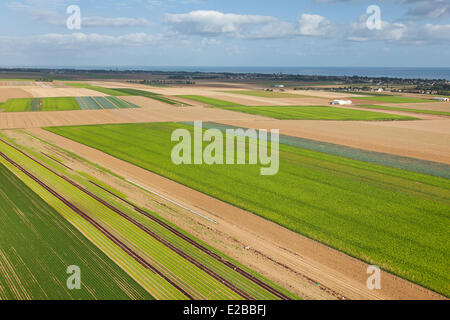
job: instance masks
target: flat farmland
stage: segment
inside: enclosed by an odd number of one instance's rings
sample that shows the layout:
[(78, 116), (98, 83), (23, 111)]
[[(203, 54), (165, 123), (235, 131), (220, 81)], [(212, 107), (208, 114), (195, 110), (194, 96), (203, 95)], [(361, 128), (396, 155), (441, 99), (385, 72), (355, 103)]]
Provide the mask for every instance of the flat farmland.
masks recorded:
[(0, 88), (0, 102), (4, 102), (8, 100), (8, 99), (17, 98), (31, 98), (32, 96), (31, 94), (26, 91), (22, 89), (16, 88)]
[(44, 98), (32, 98), (10, 99), (5, 102), (0, 104), (0, 108), (5, 112), (54, 111), (92, 110), (111, 109), (120, 109), (139, 108), (139, 106), (116, 97), (108, 96), (100, 96), (96, 97), (90, 96), (88, 97), (66, 97)]
[(61, 97), (59, 98), (43, 98), (42, 101), (42, 111), (59, 111), (76, 110), (80, 110), (80, 108), (78, 104), (74, 98), (70, 97)]
[(358, 105), (357, 107), (370, 109), (385, 110), (398, 111), (415, 113), (420, 114), (442, 115), (446, 116), (450, 116), (450, 112), (446, 111), (430, 110), (429, 108), (428, 110), (424, 109), (418, 109), (410, 107), (407, 108), (403, 107), (382, 106), (376, 105)]
[(147, 91), (129, 88), (107, 88), (103, 87), (93, 86), (89, 84), (81, 83), (68, 83), (67, 85), (76, 87), (77, 88), (83, 88), (92, 90), (100, 92), (108, 95), (117, 97), (118, 96), (141, 96), (153, 99), (167, 104), (174, 105), (178, 103), (178, 102), (165, 97), (160, 94)]
[[(5, 167), (1, 159), (0, 164), (0, 200), (2, 204), (0, 208), (0, 219), (2, 223), (0, 234), (0, 299), (28, 300), (35, 299), (154, 299), (149, 294), (102, 252), (69, 223), (65, 220), (63, 216), (45, 202)], [(66, 272), (67, 266), (76, 265), (80, 267), (82, 274), (82, 290), (69, 290), (66, 285), (66, 281), (69, 276)]]
[(378, 102), (391, 103), (419, 103), (430, 102), (434, 102), (433, 100), (429, 99), (423, 99), (407, 97), (399, 96), (387, 96), (379, 95), (381, 96), (362, 97), (358, 97), (357, 100), (365, 100)]
[(3, 155), (3, 160), (9, 167), (13, 171), (42, 198), (56, 208), (60, 209), (61, 214), (116, 263), (157, 299), (285, 299), (289, 297), (296, 298), (278, 286), (266, 282), (257, 275), (244, 267), (239, 267), (226, 257), (196, 241), (181, 231), (163, 221), (153, 212), (141, 209), (122, 198), (120, 194), (106, 186), (100, 186), (92, 182), (84, 175), (69, 172), (60, 166), (59, 162), (39, 154), (29, 155), (2, 140), (0, 147)]
[(79, 106), (75, 99), (70, 97), (60, 97), (56, 98), (33, 98), (11, 99), (7, 100), (4, 104), (0, 104), (0, 108), (5, 112), (17, 112), (40, 111), (61, 111), (76, 110), (80, 110)]
[(297, 106), (301, 105), (308, 106), (316, 105), (320, 106), (329, 104), (330, 100), (323, 98), (319, 98), (310, 96), (292, 95), (296, 97), (280, 98), (271, 97), (273, 98), (244, 95), (237, 95), (232, 93), (209, 92), (199, 95), (198, 94), (180, 95), (176, 96), (194, 101), (200, 102), (207, 105), (218, 106), (230, 106), (234, 105), (239, 106)]
[(208, 166), (204, 165), (190, 166), (176, 166), (170, 161), (171, 147), (169, 142), (171, 133), (176, 127), (191, 130), (190, 126), (171, 123), (116, 125), (52, 128), (48, 130), (95, 148), (246, 210), (250, 211), (297, 232), (365, 261), (379, 265), (386, 270), (448, 296), (450, 291), (447, 269), (449, 236), (447, 230), (450, 208), (450, 182), (446, 179), (390, 168), (284, 145), (280, 145), (280, 171), (277, 176), (263, 177), (259, 176), (259, 166)]
[(88, 89), (92, 91), (95, 91), (100, 92), (106, 95), (115, 96), (123, 96), (127, 95), (116, 90), (108, 88), (103, 87), (95, 86), (85, 83), (66, 83), (66, 85), (72, 87), (82, 89)]
[(237, 107), (219, 107), (226, 110), (241, 112), (282, 120), (353, 120), (376, 121), (411, 120), (417, 120), (417, 118), (405, 116), (360, 110), (340, 108), (325, 106), (268, 106), (258, 107), (241, 106)]
[(236, 103), (214, 98), (202, 96), (194, 95), (179, 95), (180, 98), (196, 101), (202, 103), (213, 106), (220, 107), (243, 106), (241, 105)]
[(31, 96), (35, 98), (60, 97), (75, 97), (92, 96), (107, 95), (96, 91), (83, 88), (79, 88), (63, 87), (64, 88), (56, 87), (39, 87), (35, 87), (23, 88), (23, 90), (27, 91)]
[(252, 96), (268, 98), (292, 98), (311, 97), (309, 96), (304, 96), (297, 94), (288, 93), (272, 91), (254, 90), (243, 91), (239, 90), (236, 90), (232, 91), (221, 91), (221, 92), (234, 94)]
[(30, 98), (21, 98), (17, 99), (10, 99), (5, 102), (6, 103), (0, 104), (0, 108), (4, 110), (2, 111), (9, 112), (19, 112), (30, 111), (31, 109), (32, 103), (32, 99)]

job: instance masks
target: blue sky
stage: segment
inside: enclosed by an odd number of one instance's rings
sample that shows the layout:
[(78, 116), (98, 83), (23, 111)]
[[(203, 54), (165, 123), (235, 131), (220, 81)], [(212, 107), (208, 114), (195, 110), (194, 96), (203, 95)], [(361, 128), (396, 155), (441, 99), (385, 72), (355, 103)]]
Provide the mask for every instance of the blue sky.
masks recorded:
[[(132, 0), (127, 1), (83, 0), (6, 0), (0, 2), (0, 65), (6, 66), (360, 66), (415, 67), (450, 67), (450, 0), (284, 0), (272, 1), (258, 0)], [(65, 22), (69, 16), (66, 12), (69, 5), (77, 5), (81, 10), (81, 30), (69, 30)], [(367, 22), (369, 15), (365, 12), (370, 5), (377, 5), (381, 10), (381, 21), (378, 29), (368, 29)]]

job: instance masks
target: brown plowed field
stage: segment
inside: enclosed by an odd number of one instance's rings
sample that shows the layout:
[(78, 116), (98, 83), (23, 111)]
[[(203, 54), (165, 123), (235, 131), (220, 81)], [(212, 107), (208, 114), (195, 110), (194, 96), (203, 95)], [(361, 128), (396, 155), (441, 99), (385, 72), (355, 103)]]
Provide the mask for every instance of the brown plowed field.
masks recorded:
[[(367, 264), (346, 255), (288, 230), (280, 226), (248, 212), (225, 203), (172, 181), (96, 150), (59, 136), (41, 129), (30, 129), (32, 134), (62, 147), (106, 168), (115, 172), (121, 176), (136, 182), (153, 190), (196, 211), (212, 217), (217, 221), (217, 225), (208, 225), (208, 228), (216, 228), (216, 232), (248, 245), (257, 256), (248, 256), (239, 250), (229, 253), (241, 262), (274, 279), (306, 297), (323, 297), (328, 293), (318, 288), (305, 286), (305, 277), (312, 279), (322, 286), (351, 299), (438, 299), (443, 297), (430, 291), (387, 273), (382, 273), (382, 289), (375, 292), (366, 289), (367, 271)], [(199, 220), (199, 224), (205, 224), (205, 220)], [(271, 268), (274, 263), (280, 268)], [(202, 219), (197, 216), (192, 219)], [(278, 273), (280, 269), (285, 271)]]
[(4, 102), (9, 99), (16, 98), (31, 98), (32, 96), (30, 93), (22, 89), (16, 88), (0, 88), (0, 102)]
[(402, 108), (414, 109), (423, 110), (430, 110), (439, 111), (450, 112), (450, 102), (428, 102), (426, 103), (399, 103), (395, 104), (389, 103), (385, 103), (383, 104), (377, 103), (377, 105), (381, 105), (386, 106)]
[(271, 129), (280, 129), (281, 134), (299, 137), (338, 144), (368, 150), (416, 158), (424, 160), (440, 162), (450, 164), (450, 119), (442, 119), (436, 120), (371, 122), (304, 120), (290, 120), (278, 121), (274, 120), (252, 121), (222, 121), (222, 123), (232, 125), (258, 129), (262, 128)]
[(39, 98), (48, 97), (73, 97), (96, 96), (105, 96), (107, 95), (100, 92), (82, 88), (73, 88), (69, 87), (65, 88), (43, 87), (31, 87), (24, 89), (33, 97)]

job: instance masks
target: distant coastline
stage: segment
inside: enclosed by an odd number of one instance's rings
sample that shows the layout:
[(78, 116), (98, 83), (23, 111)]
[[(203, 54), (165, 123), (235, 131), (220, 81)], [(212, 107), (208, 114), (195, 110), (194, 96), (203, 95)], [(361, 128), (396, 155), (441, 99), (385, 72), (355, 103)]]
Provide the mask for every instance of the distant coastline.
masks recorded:
[(387, 67), (243, 67), (235, 66), (237, 67), (192, 66), (96, 66), (92, 67), (84, 66), (16, 66), (12, 67), (1, 67), (5, 69), (10, 68), (25, 68), (30, 69), (37, 68), (60, 69), (87, 70), (124, 71), (134, 70), (139, 71), (184, 72), (197, 72), (230, 73), (245, 73), (268, 74), (305, 75), (330, 76), (340, 76), (381, 77), (412, 79), (441, 79), (450, 80), (450, 68), (419, 68)]
[[(59, 69), (88, 70), (123, 71), (128, 71), (132, 70), (139, 71), (181, 72), (242, 73), (269, 74), (304, 75), (331, 76), (340, 76), (381, 77), (412, 79), (441, 79), (450, 80), (450, 68), (427, 67), (421, 68), (387, 67), (244, 67), (240, 66), (232, 67), (208, 66), (97, 66), (93, 67), (73, 66), (27, 66), (22, 68), (38, 68)], [(19, 66), (10, 68), (21, 68)]]

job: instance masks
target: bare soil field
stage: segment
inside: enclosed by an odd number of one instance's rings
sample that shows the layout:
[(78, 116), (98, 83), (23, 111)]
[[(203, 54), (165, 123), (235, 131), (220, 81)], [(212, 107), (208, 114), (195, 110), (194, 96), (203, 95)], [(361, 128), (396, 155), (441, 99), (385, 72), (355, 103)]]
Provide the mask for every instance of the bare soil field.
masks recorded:
[(414, 118), (427, 120), (438, 119), (447, 118), (444, 116), (428, 114), (417, 113), (405, 111), (399, 111), (380, 109), (370, 109), (362, 107), (357, 106), (359, 105), (354, 105), (342, 106), (336, 105), (335, 108), (352, 109), (354, 109), (366, 111), (370, 111), (388, 114), (402, 115), (405, 116), (414, 117)]
[[(366, 288), (367, 275), (366, 271), (368, 266), (364, 263), (295, 233), (248, 212), (230, 205), (106, 154), (41, 129), (30, 129), (29, 132), (34, 135), (75, 153), (116, 173), (182, 204), (215, 220), (217, 224), (210, 223), (200, 217), (185, 213), (172, 215), (171, 220), (178, 222), (192, 219), (195, 223), (182, 224), (190, 231), (209, 243), (219, 239), (214, 244), (235, 258), (306, 298), (389, 299), (441, 299), (441, 296), (423, 288), (387, 273), (382, 273), (383, 284), (381, 290), (371, 291)], [(122, 187), (120, 191), (133, 196), (133, 192)]]
[(347, 98), (351, 98), (364, 97), (364, 95), (361, 95), (349, 93), (342, 93), (326, 91), (306, 90), (286, 90), (286, 93), (302, 95), (306, 95), (314, 97), (318, 97), (325, 98), (333, 100), (334, 99)]
[(251, 121), (223, 121), (224, 124), (254, 128), (280, 129), (281, 134), (344, 145), (361, 149), (386, 153), (450, 164), (450, 119), (443, 118), (436, 120), (381, 122), (330, 121), (312, 120), (287, 120), (279, 121), (275, 120)]
[(81, 88), (66, 88), (44, 87), (34, 87), (30, 88), (23, 88), (34, 97), (38, 98), (51, 97), (74, 97), (95, 96), (106, 96), (105, 94), (95, 91), (87, 89)]
[(22, 89), (18, 88), (0, 88), (0, 102), (4, 102), (9, 99), (16, 98), (31, 98), (32, 96), (30, 93)]
[(396, 103), (398, 104), (387, 103), (381, 104), (383, 103), (377, 103), (377, 105), (380, 105), (392, 107), (405, 108), (423, 110), (442, 111), (446, 112), (450, 112), (450, 102), (431, 102), (427, 103)]
[(0, 86), (5, 87), (18, 87), (25, 86), (27, 87), (32, 86), (36, 86), (36, 83), (33, 81), (0, 81)]
[(258, 106), (284, 106), (295, 105), (302, 106), (322, 105), (329, 105), (330, 99), (314, 97), (303, 97), (299, 96), (299, 98), (271, 98), (251, 96), (243, 96), (239, 94), (225, 93), (216, 93), (213, 95), (212, 94), (207, 96), (214, 98), (234, 102), (244, 105), (253, 106), (251, 105)]

